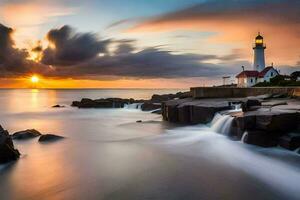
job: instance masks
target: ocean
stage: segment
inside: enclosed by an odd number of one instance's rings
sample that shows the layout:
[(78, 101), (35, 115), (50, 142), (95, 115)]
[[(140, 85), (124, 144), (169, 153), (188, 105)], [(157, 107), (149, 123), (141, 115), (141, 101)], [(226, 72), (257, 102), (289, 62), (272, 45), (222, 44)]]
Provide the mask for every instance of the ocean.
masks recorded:
[[(22, 154), (19, 160), (5, 165), (0, 165), (0, 199), (18, 199), (47, 200), (72, 199), (139, 200), (148, 199), (155, 200), (244, 199), (299, 199), (300, 193), (300, 157), (297, 153), (284, 150), (278, 147), (272, 148), (261, 148), (230, 140), (226, 136), (216, 132), (216, 127), (222, 126), (220, 119), (212, 124), (207, 124), (181, 127), (163, 122), (160, 115), (150, 113), (128, 107), (117, 109), (79, 109), (70, 106), (71, 102), (83, 98), (102, 98), (113, 97), (143, 99), (148, 99), (153, 94), (175, 93), (181, 90), (133, 89), (98, 89), (83, 90), (25, 89), (1, 89), (0, 94), (0, 124), (11, 133), (21, 130), (34, 128), (43, 133), (53, 133), (67, 138), (53, 143), (41, 144), (35, 139), (23, 141), (14, 141), (15, 146)], [(64, 108), (52, 108), (54, 104), (66, 105)], [(135, 122), (142, 119), (142, 123)]]

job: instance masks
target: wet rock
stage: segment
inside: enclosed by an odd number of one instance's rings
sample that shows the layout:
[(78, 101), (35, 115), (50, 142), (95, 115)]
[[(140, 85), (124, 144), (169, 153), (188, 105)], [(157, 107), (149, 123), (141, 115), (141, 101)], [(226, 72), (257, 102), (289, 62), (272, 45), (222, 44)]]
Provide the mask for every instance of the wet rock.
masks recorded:
[(125, 104), (128, 104), (135, 103), (135, 100), (133, 99), (129, 99), (113, 98), (101, 99), (97, 99), (93, 100), (88, 98), (84, 98), (80, 100), (82, 101), (73, 101), (71, 105), (72, 106), (80, 108), (123, 108)]
[(222, 111), (231, 109), (227, 101), (223, 101), (217, 102), (211, 101), (209, 102), (202, 102), (198, 104), (194, 105), (191, 105), (190, 109), (191, 121), (192, 124), (203, 123), (209, 123), (214, 117), (216, 113)]
[(154, 103), (150, 101), (147, 101), (141, 105), (141, 110), (144, 111), (152, 111), (158, 109), (162, 108), (161, 107), (161, 103)]
[(41, 135), (38, 141), (41, 142), (53, 142), (59, 140), (64, 139), (64, 137), (52, 134), (44, 134), (46, 135)]
[(34, 129), (29, 129), (25, 130), (16, 132), (13, 134), (12, 133), (12, 137), (11, 135), (12, 139), (17, 140), (32, 139), (31, 138), (39, 137), (41, 134), (40, 132)]
[(245, 131), (250, 130), (255, 130), (256, 123), (256, 119), (255, 115), (244, 115), (244, 113), (235, 113), (231, 115), (234, 117), (232, 124), (231, 130), (229, 134), (229, 136), (236, 140), (241, 140), (242, 137)]
[(14, 148), (14, 145), (12, 140), (8, 132), (9, 131), (4, 130), (0, 125), (0, 164), (1, 164), (12, 161), (16, 160), (19, 158), (20, 154), (18, 150)]
[(264, 112), (260, 112), (256, 114), (256, 129), (261, 130), (268, 131), (266, 132), (281, 133), (286, 133), (294, 130), (297, 129), (299, 113), (295, 112), (290, 112), (270, 111), (266, 111)]
[(163, 119), (167, 121), (172, 122), (174, 123), (179, 122), (178, 107), (181, 104), (192, 101), (194, 100), (191, 98), (187, 98), (185, 99), (180, 99), (172, 100), (162, 103), (163, 107), (162, 108)]
[(290, 133), (290, 134), (283, 136), (279, 139), (279, 145), (284, 148), (291, 150), (297, 150), (295, 149), (300, 148), (300, 133), (296, 134), (298, 133)]
[(248, 131), (247, 135), (245, 137), (243, 142), (249, 144), (255, 145), (263, 147), (270, 147), (277, 146), (278, 142), (276, 138), (276, 137), (273, 136), (264, 131), (254, 130), (256, 131)]

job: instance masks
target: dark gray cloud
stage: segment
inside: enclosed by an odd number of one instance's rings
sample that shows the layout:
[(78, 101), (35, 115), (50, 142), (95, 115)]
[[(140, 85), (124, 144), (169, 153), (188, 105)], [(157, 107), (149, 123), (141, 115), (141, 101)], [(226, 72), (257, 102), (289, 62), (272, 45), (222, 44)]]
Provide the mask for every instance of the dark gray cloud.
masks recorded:
[(44, 50), (42, 57), (42, 63), (49, 65), (72, 65), (80, 63), (98, 56), (99, 53), (106, 53), (106, 47), (109, 42), (108, 40), (99, 40), (95, 34), (89, 33), (75, 33), (73, 29), (69, 26), (64, 26), (59, 29), (54, 29), (48, 32), (47, 37), (49, 41), (53, 44), (55, 48), (48, 47), (48, 48)]
[(31, 72), (36, 66), (31, 62), (27, 60), (28, 54), (27, 50), (22, 49), (18, 49), (14, 47), (14, 42), (12, 38), (13, 29), (5, 26), (2, 24), (0, 24), (0, 75), (1, 77), (6, 76), (12, 76)]
[[(65, 66), (61, 67), (57, 66), (55, 71), (53, 71), (47, 75), (56, 76), (71, 76), (75, 77), (82, 76), (109, 76), (122, 77), (145, 78), (174, 78), (178, 77), (219, 76), (225, 74), (236, 73), (235, 68), (234, 71), (226, 61), (229, 59), (224, 60), (214, 55), (183, 54), (175, 54), (172, 52), (162, 50), (154, 47), (145, 49), (137, 52), (136, 49), (130, 42), (126, 41), (120, 42), (114, 54), (97, 57), (88, 61), (75, 65)], [(212, 64), (208, 62), (211, 60), (218, 60), (224, 63), (221, 64)], [(237, 62), (234, 64), (242, 64)]]

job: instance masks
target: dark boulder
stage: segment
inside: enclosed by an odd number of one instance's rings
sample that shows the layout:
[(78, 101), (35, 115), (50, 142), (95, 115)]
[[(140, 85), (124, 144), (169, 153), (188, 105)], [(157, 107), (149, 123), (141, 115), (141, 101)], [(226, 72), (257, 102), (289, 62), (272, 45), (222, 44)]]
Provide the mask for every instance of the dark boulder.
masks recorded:
[(34, 129), (29, 129), (25, 130), (16, 132), (13, 134), (12, 133), (12, 137), (11, 135), (12, 139), (17, 140), (32, 139), (31, 138), (39, 137), (41, 134), (40, 132)]
[(64, 139), (64, 137), (52, 134), (44, 134), (46, 135), (41, 135), (38, 141), (41, 142), (53, 142), (59, 140)]
[(19, 158), (20, 154), (18, 150), (14, 148), (14, 145), (12, 140), (8, 132), (9, 131), (4, 130), (0, 125), (0, 164), (1, 164), (12, 161), (16, 160)]
[(137, 120), (136, 123), (142, 123), (142, 120)]
[(284, 136), (282, 136), (279, 140), (279, 145), (284, 148), (291, 150), (297, 150), (295, 149), (300, 148), (300, 134), (298, 133), (299, 134), (293, 133), (289, 133), (291, 134), (288, 134)]
[(260, 106), (261, 106), (261, 102), (259, 100), (255, 99), (248, 99), (242, 103), (241, 107), (243, 112), (249, 111), (253, 109), (254, 107), (255, 109)]

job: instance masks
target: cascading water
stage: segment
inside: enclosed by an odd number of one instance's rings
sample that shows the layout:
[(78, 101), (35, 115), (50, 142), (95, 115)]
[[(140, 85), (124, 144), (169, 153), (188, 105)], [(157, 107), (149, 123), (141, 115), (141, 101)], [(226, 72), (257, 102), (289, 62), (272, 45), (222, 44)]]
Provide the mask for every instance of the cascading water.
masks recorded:
[(126, 109), (141, 109), (141, 107), (143, 103), (133, 103), (131, 104), (125, 104), (124, 107)]
[(248, 135), (248, 132), (245, 132), (242, 137), (241, 140), (242, 143), (245, 143), (245, 140)]
[(211, 123), (211, 129), (215, 132), (220, 133), (224, 135), (228, 135), (230, 131), (232, 122), (234, 118), (229, 115), (222, 115), (218, 113), (217, 113)]

